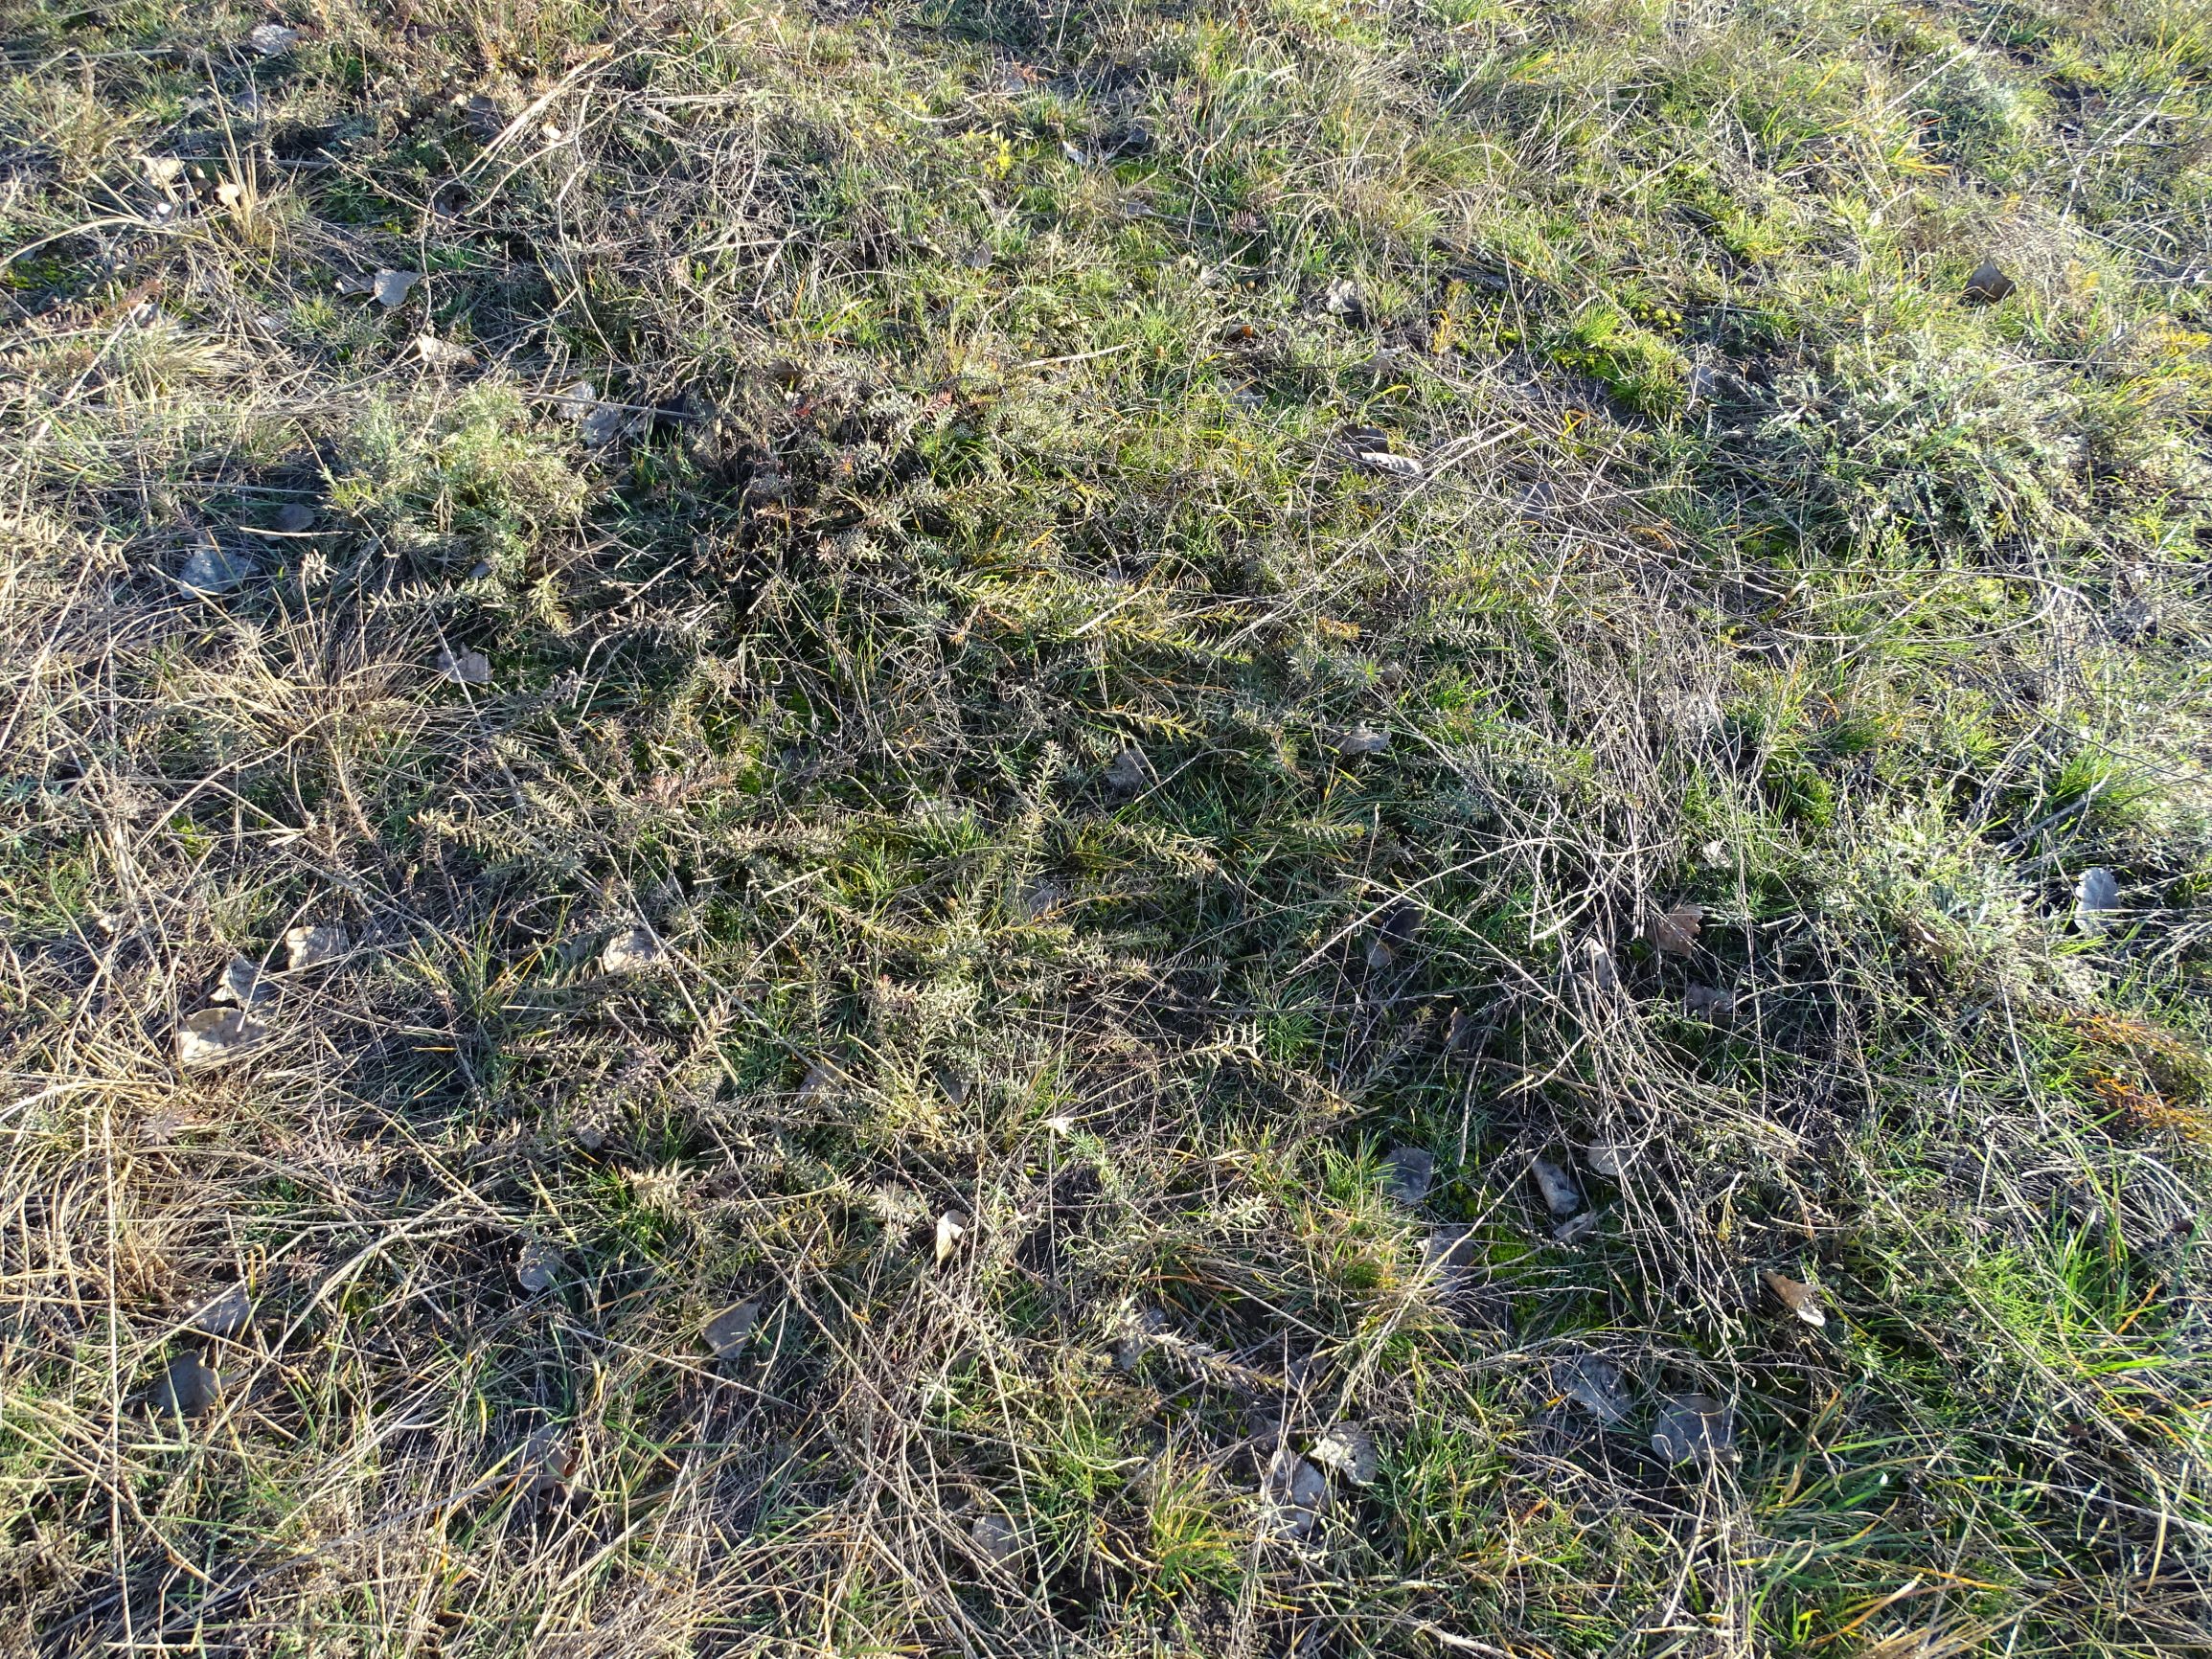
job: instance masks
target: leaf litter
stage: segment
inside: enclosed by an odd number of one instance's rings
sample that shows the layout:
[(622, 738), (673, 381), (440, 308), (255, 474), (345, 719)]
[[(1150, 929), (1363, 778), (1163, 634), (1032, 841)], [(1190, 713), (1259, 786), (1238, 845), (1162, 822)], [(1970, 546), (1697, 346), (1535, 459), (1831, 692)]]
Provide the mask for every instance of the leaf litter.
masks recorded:
[(270, 1035), (269, 1028), (247, 1009), (212, 1007), (187, 1016), (176, 1029), (176, 1052), (179, 1064), (187, 1070), (211, 1070), (240, 1060), (255, 1052)]
[(1807, 1325), (1816, 1328), (1824, 1327), (1827, 1322), (1826, 1314), (1819, 1305), (1817, 1294), (1812, 1286), (1770, 1269), (1762, 1273), (1763, 1281), (1782, 1305)]
[(762, 1306), (758, 1297), (738, 1303), (713, 1315), (701, 1324), (701, 1337), (718, 1359), (728, 1360), (738, 1358), (743, 1353), (758, 1321)]
[(1432, 1181), (1435, 1161), (1434, 1154), (1426, 1148), (1413, 1146), (1400, 1146), (1392, 1149), (1382, 1161), (1383, 1192), (1391, 1199), (1409, 1208), (1419, 1205), (1426, 1195)]
[(1266, 1535), (1279, 1541), (1305, 1541), (1316, 1532), (1328, 1496), (1327, 1480), (1316, 1466), (1286, 1446), (1275, 1451), (1262, 1487)]
[(162, 1418), (195, 1418), (207, 1414), (218, 1401), (222, 1387), (219, 1375), (197, 1352), (188, 1351), (175, 1355), (150, 1392), (148, 1402), (155, 1416)]
[(1308, 1449), (1308, 1457), (1312, 1463), (1338, 1474), (1356, 1486), (1366, 1486), (1374, 1481), (1379, 1471), (1379, 1452), (1370, 1429), (1357, 1423), (1340, 1422), (1331, 1425)]
[(1663, 1459), (1676, 1464), (1692, 1461), (1707, 1466), (1730, 1454), (1737, 1439), (1734, 1413), (1726, 1403), (1704, 1392), (1692, 1392), (1664, 1399), (1650, 1438), (1653, 1448)]

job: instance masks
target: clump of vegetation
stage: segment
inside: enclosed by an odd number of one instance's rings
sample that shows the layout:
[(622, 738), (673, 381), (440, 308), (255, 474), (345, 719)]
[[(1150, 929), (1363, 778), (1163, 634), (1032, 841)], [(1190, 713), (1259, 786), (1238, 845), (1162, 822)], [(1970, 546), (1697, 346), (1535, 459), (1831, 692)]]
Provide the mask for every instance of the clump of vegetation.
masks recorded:
[(66, 7), (26, 0), (0, 78), (4, 722), (0, 1157), (0, 1648), (27, 1652), (415, 1653), (2146, 1654), (2202, 1646), (2212, 1313), (2206, 1291), (2212, 325), (2202, 275), (2212, 34), (2183, 4), (1590, 6), (793, 6)]

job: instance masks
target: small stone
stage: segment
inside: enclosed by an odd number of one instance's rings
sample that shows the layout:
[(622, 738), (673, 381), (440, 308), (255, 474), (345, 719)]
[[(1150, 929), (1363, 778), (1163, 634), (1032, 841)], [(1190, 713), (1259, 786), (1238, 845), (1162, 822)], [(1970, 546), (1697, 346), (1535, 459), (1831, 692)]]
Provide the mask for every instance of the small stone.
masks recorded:
[(259, 966), (244, 956), (236, 956), (230, 961), (210, 997), (211, 1002), (249, 1008), (273, 995), (271, 988), (263, 983)]
[(705, 1321), (701, 1329), (702, 1337), (718, 1359), (733, 1360), (741, 1355), (757, 1324), (761, 1307), (759, 1299), (754, 1297), (726, 1308)]
[(315, 522), (315, 511), (304, 503), (288, 502), (279, 507), (274, 516), (273, 528), (283, 534), (301, 534), (311, 531)]
[(2076, 885), (2072, 920), (2075, 930), (2083, 935), (2102, 935), (2109, 929), (2111, 914), (2118, 908), (2118, 885), (2114, 873), (2106, 867), (2092, 867), (2084, 871)]
[(1590, 939), (1583, 942), (1573, 965), (1594, 990), (1604, 993), (1616, 989), (1619, 985), (1618, 971), (1611, 952), (1601, 941)]
[(218, 1375), (197, 1352), (188, 1352), (175, 1356), (148, 1398), (151, 1410), (159, 1418), (197, 1418), (211, 1409), (218, 1400), (222, 1386)]
[(1339, 757), (1350, 760), (1387, 752), (1390, 745), (1390, 735), (1361, 723), (1345, 732), (1337, 740), (1336, 750)]
[(1142, 753), (1132, 746), (1124, 748), (1118, 752), (1104, 773), (1105, 780), (1111, 788), (1124, 793), (1133, 793), (1144, 788), (1150, 780)]
[(210, 538), (204, 537), (186, 559), (177, 579), (181, 588), (198, 597), (214, 597), (235, 590), (253, 574), (254, 566), (245, 555), (223, 548)]
[(616, 405), (600, 402), (583, 415), (578, 422), (579, 437), (589, 447), (602, 447), (613, 442), (628, 429), (632, 412)]
[(1391, 966), (1402, 950), (1410, 944), (1418, 930), (1422, 914), (1420, 906), (1410, 901), (1401, 900), (1385, 909), (1379, 920), (1376, 933), (1365, 955), (1369, 969), (1379, 971)]
[(1600, 1222), (1600, 1216), (1596, 1210), (1585, 1210), (1562, 1221), (1552, 1229), (1551, 1236), (1555, 1242), (1570, 1246), (1579, 1243), (1595, 1232)]
[(1353, 279), (1340, 277), (1330, 281), (1322, 294), (1322, 308), (1327, 314), (1337, 317), (1355, 327), (1362, 326), (1367, 315), (1362, 290)]
[(247, 34), (246, 42), (249, 49), (258, 56), (268, 57), (279, 56), (290, 50), (301, 36), (297, 29), (272, 22), (265, 22), (257, 26)]
[(473, 354), (465, 347), (455, 342), (442, 339), (427, 330), (415, 337), (415, 348), (420, 360), (432, 371), (443, 372), (466, 368), (474, 361)]
[(935, 1237), (935, 1261), (941, 1267), (951, 1258), (968, 1230), (958, 1214), (948, 1211), (939, 1216)]
[(1606, 1137), (1601, 1137), (1590, 1142), (1585, 1149), (1584, 1162), (1591, 1172), (1604, 1178), (1617, 1180), (1628, 1167), (1639, 1158), (1643, 1149), (1640, 1144)]
[(1697, 948), (1704, 912), (1702, 905), (1692, 902), (1678, 905), (1653, 918), (1647, 930), (1647, 937), (1655, 949), (1667, 954), (1690, 956)]
[(1481, 1022), (1464, 1008), (1454, 1006), (1447, 1027), (1446, 1045), (1448, 1052), (1463, 1053), (1471, 1048), (1481, 1028)]
[(1693, 984), (1684, 989), (1683, 1007), (1686, 1015), (1715, 1024), (1727, 1024), (1733, 1021), (1737, 1012), (1737, 996), (1732, 990), (1701, 985)]
[(529, 1497), (542, 1503), (550, 1503), (565, 1495), (568, 1478), (575, 1470), (576, 1457), (567, 1434), (560, 1425), (548, 1423), (534, 1429), (525, 1441), (518, 1459), (518, 1475)]
[(1392, 1149), (1382, 1161), (1383, 1192), (1393, 1200), (1410, 1208), (1422, 1202), (1431, 1184), (1435, 1161), (1433, 1153), (1425, 1148), (1402, 1146)]

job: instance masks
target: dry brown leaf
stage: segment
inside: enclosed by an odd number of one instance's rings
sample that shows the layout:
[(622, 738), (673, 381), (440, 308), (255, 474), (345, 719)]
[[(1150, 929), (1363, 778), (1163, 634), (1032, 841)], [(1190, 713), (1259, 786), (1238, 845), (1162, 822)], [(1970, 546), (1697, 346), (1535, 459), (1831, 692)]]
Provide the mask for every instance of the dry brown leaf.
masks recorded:
[(702, 1337), (717, 1358), (727, 1360), (741, 1356), (758, 1322), (761, 1306), (759, 1298), (752, 1298), (730, 1307), (705, 1320), (701, 1329)]
[(177, 1028), (176, 1048), (179, 1064), (186, 1069), (213, 1069), (235, 1062), (254, 1053), (270, 1034), (267, 1026), (242, 1008), (231, 1009), (210, 1008), (187, 1016)]
[(1340, 1422), (1332, 1425), (1309, 1448), (1307, 1455), (1312, 1463), (1337, 1473), (1354, 1485), (1365, 1486), (1373, 1482), (1379, 1471), (1379, 1453), (1372, 1434), (1365, 1426), (1356, 1423)]
[(1812, 1286), (1772, 1270), (1763, 1272), (1764, 1282), (1781, 1303), (1806, 1324), (1817, 1328), (1824, 1327), (1827, 1321), (1825, 1312), (1818, 1305), (1816, 1293)]
[(517, 1281), (524, 1289), (534, 1294), (548, 1290), (558, 1282), (563, 1262), (562, 1255), (552, 1246), (533, 1239), (523, 1246), (517, 1257), (515, 1269)]
[(1647, 939), (1661, 953), (1685, 956), (1695, 953), (1704, 915), (1703, 905), (1687, 901), (1653, 918), (1647, 930)]
[(188, 1352), (175, 1356), (150, 1393), (149, 1405), (159, 1418), (194, 1418), (206, 1414), (217, 1401), (222, 1388), (219, 1376), (198, 1352)]
[(938, 1219), (935, 1238), (935, 1260), (938, 1265), (943, 1266), (954, 1253), (968, 1229), (954, 1212), (945, 1212)]

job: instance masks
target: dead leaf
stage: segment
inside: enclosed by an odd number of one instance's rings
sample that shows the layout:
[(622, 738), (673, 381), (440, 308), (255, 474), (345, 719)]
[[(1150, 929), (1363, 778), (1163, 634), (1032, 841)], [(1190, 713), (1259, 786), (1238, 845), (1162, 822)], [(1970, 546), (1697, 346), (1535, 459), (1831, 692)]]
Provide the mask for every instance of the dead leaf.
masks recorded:
[(935, 1261), (942, 1267), (954, 1253), (968, 1230), (956, 1214), (948, 1211), (940, 1216), (936, 1226), (935, 1244)]
[(1340, 1422), (1332, 1425), (1308, 1448), (1308, 1457), (1312, 1463), (1337, 1473), (1354, 1485), (1365, 1486), (1373, 1482), (1379, 1470), (1379, 1454), (1372, 1433), (1360, 1424)]
[(1382, 913), (1366, 955), (1367, 967), (1379, 971), (1391, 966), (1417, 934), (1422, 915), (1421, 906), (1410, 901), (1401, 900), (1386, 908)]
[(1461, 1053), (1471, 1047), (1482, 1024), (1464, 1008), (1454, 1007), (1448, 1024), (1446, 1035), (1446, 1046), (1448, 1052)]
[(222, 1386), (217, 1373), (196, 1352), (188, 1352), (175, 1356), (150, 1393), (149, 1404), (156, 1417), (197, 1418), (211, 1409), (218, 1400)]
[(517, 1256), (515, 1269), (517, 1281), (523, 1289), (534, 1294), (550, 1289), (558, 1281), (564, 1262), (560, 1252), (549, 1244), (532, 1239), (524, 1244)]
[(1602, 993), (1612, 991), (1618, 988), (1619, 976), (1612, 954), (1603, 943), (1595, 939), (1583, 941), (1574, 966), (1586, 979), (1594, 989)]
[(226, 179), (217, 184), (216, 193), (219, 204), (227, 209), (237, 210), (247, 198), (247, 191), (240, 182)]
[(761, 1307), (760, 1299), (753, 1298), (730, 1307), (714, 1315), (702, 1324), (701, 1335), (717, 1358), (726, 1360), (734, 1359), (741, 1355), (757, 1324)]
[(1653, 917), (1645, 935), (1654, 948), (1663, 953), (1683, 956), (1693, 954), (1697, 947), (1704, 913), (1702, 905), (1689, 901)]
[(1391, 1199), (1408, 1207), (1418, 1206), (1422, 1202), (1432, 1181), (1435, 1159), (1432, 1151), (1421, 1147), (1402, 1146), (1392, 1149), (1382, 1161), (1383, 1192)]
[(448, 649), (441, 649), (433, 666), (441, 675), (455, 683), (467, 685), (486, 685), (491, 677), (491, 669), (487, 657), (481, 651), (467, 650), (456, 653)]
[(416, 337), (415, 345), (419, 357), (429, 368), (441, 372), (467, 367), (474, 361), (473, 354), (465, 347), (453, 342), (443, 340), (426, 330)]
[(612, 975), (648, 971), (667, 965), (670, 959), (667, 949), (650, 929), (640, 924), (609, 940), (600, 955), (600, 966), (603, 972)]
[(1550, 1233), (1555, 1242), (1569, 1246), (1578, 1244), (1596, 1231), (1601, 1219), (1599, 1213), (1593, 1209), (1576, 1214), (1558, 1223)]
[(1406, 480), (1420, 479), (1424, 474), (1424, 465), (1415, 458), (1394, 454), (1384, 450), (1364, 450), (1354, 453), (1356, 462), (1365, 469), (1386, 476)]
[(1732, 990), (1701, 985), (1694, 984), (1684, 988), (1683, 1006), (1686, 1015), (1706, 1020), (1715, 1024), (1731, 1023), (1737, 1014), (1737, 996)]
[(1140, 751), (1132, 746), (1121, 749), (1105, 771), (1105, 780), (1109, 786), (1120, 792), (1132, 793), (1144, 788), (1149, 781), (1145, 761)]
[(1583, 1199), (1570, 1172), (1564, 1167), (1549, 1158), (1539, 1155), (1531, 1161), (1530, 1173), (1551, 1214), (1558, 1218), (1567, 1217), (1582, 1208)]
[(1331, 281), (1324, 289), (1321, 300), (1322, 308), (1327, 314), (1337, 317), (1355, 327), (1362, 326), (1368, 318), (1363, 294), (1358, 284), (1349, 278), (1340, 277)]
[(1825, 1311), (1819, 1307), (1815, 1291), (1809, 1285), (1772, 1270), (1763, 1272), (1763, 1281), (1781, 1303), (1805, 1323), (1815, 1328), (1824, 1327), (1827, 1321)]
[(193, 1313), (187, 1323), (195, 1331), (217, 1338), (234, 1338), (247, 1327), (254, 1307), (243, 1284), (233, 1285), (206, 1302)]
[(372, 291), (378, 304), (388, 309), (396, 308), (404, 303), (412, 290), (424, 280), (422, 272), (382, 268), (376, 272), (372, 281)]
[(1999, 303), (2013, 292), (2016, 285), (2012, 278), (2003, 271), (1994, 260), (1985, 259), (1967, 279), (1964, 289), (1966, 298), (1973, 303), (1985, 306)]
[(342, 961), (352, 950), (352, 941), (347, 928), (337, 924), (305, 924), (288, 929), (283, 940), (287, 951), (287, 970), (296, 973)]
[(1281, 1541), (1298, 1541), (1310, 1538), (1317, 1527), (1328, 1493), (1326, 1479), (1314, 1465), (1287, 1447), (1279, 1448), (1272, 1459), (1262, 1489), (1267, 1535)]
[(211, 1002), (249, 1008), (273, 995), (273, 989), (263, 984), (259, 966), (244, 956), (237, 956), (230, 961), (216, 988), (210, 994)]
[(137, 159), (149, 181), (159, 188), (169, 190), (182, 178), (185, 169), (184, 161), (174, 156), (141, 155)]
[(2072, 920), (2075, 930), (2083, 935), (2102, 935), (2110, 928), (2109, 916), (2118, 909), (2119, 889), (2114, 872), (2106, 867), (2092, 867), (2084, 871), (2075, 887)]
[(517, 1461), (519, 1478), (530, 1498), (548, 1504), (565, 1495), (568, 1479), (576, 1468), (577, 1458), (567, 1433), (560, 1425), (548, 1423), (534, 1429), (525, 1440)]
[(179, 585), (188, 592), (203, 597), (211, 597), (233, 591), (253, 574), (253, 564), (245, 555), (226, 549), (205, 535), (185, 561), (178, 578)]
[(1655, 1421), (1650, 1441), (1655, 1453), (1673, 1464), (1694, 1460), (1706, 1466), (1728, 1454), (1735, 1444), (1735, 1424), (1732, 1410), (1723, 1402), (1700, 1391), (1666, 1398)]
[(1590, 1142), (1585, 1148), (1584, 1162), (1592, 1172), (1607, 1179), (1618, 1179), (1627, 1167), (1634, 1162), (1643, 1149), (1640, 1144), (1625, 1142), (1608, 1137), (1601, 1137)]
[(1343, 733), (1336, 742), (1337, 755), (1345, 759), (1355, 759), (1386, 752), (1390, 745), (1390, 735), (1384, 731), (1378, 731), (1363, 722)]
[(254, 1052), (269, 1035), (268, 1028), (243, 1008), (208, 1008), (188, 1016), (178, 1025), (176, 1040), (178, 1063), (185, 1069), (214, 1069), (242, 1059)]
[(253, 28), (246, 36), (246, 44), (253, 53), (265, 57), (282, 55), (291, 49), (301, 36), (297, 29), (272, 22), (265, 22)]
[(1582, 1407), (1602, 1423), (1610, 1425), (1626, 1420), (1633, 1403), (1620, 1367), (1599, 1355), (1584, 1354), (1562, 1357), (1553, 1366), (1553, 1385), (1562, 1397)]

